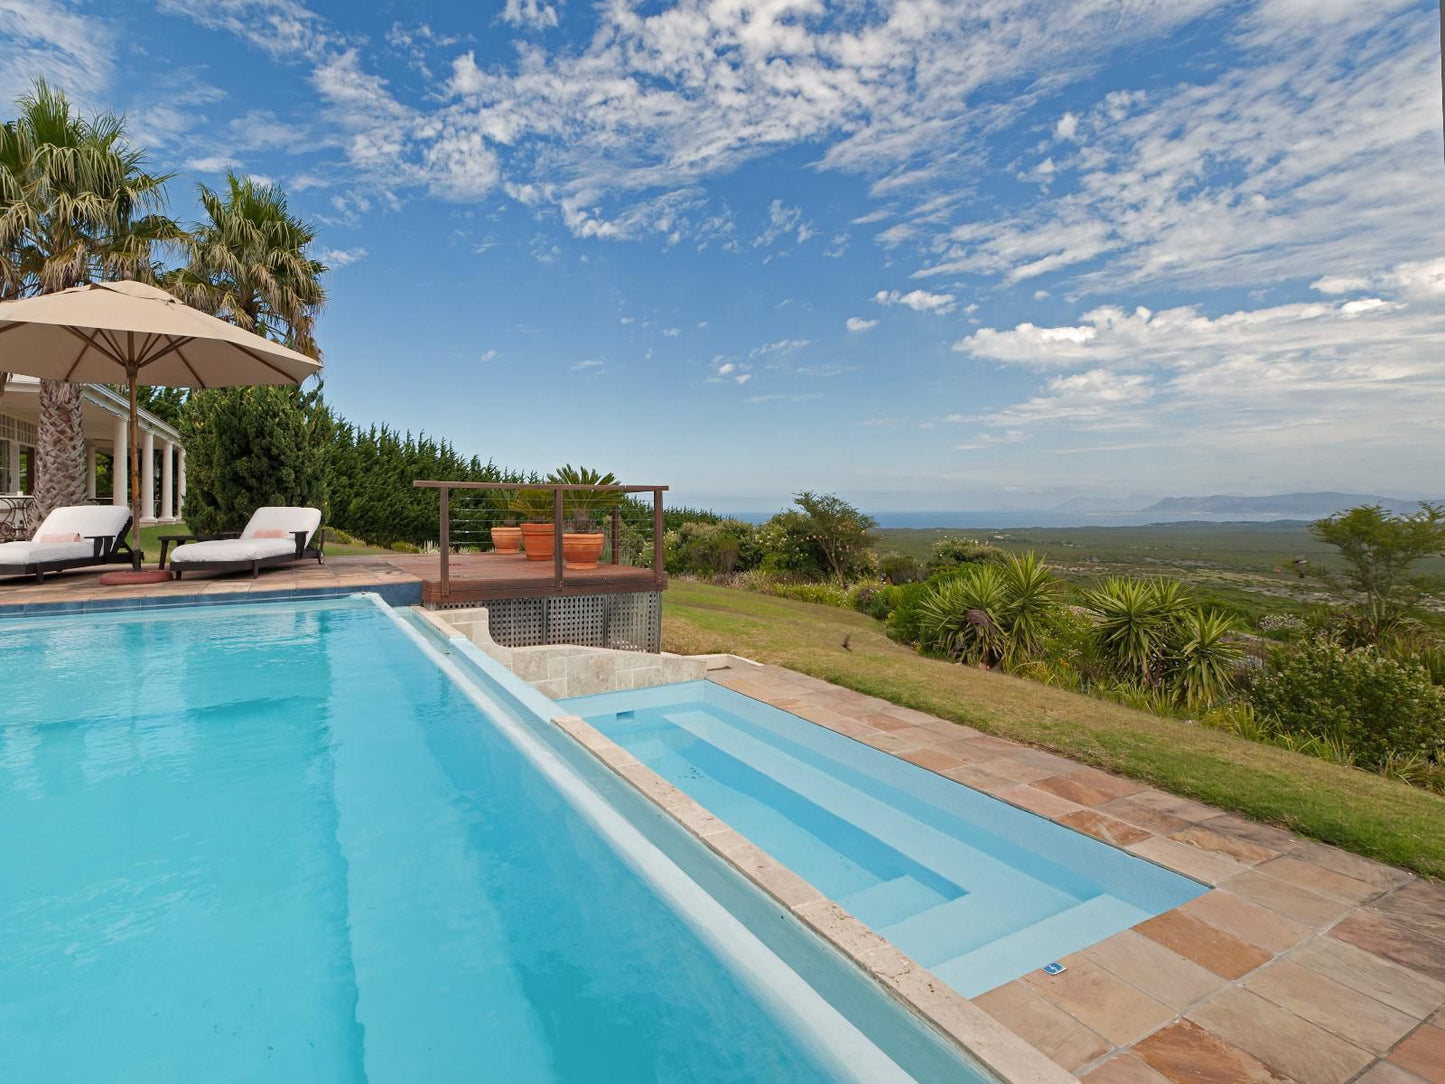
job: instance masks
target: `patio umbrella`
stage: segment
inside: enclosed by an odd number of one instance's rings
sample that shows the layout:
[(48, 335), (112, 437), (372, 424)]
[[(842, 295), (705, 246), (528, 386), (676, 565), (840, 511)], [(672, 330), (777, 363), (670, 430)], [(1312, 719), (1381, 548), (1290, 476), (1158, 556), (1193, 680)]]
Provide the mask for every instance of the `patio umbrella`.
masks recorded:
[(140, 458), (137, 388), (139, 384), (195, 388), (298, 384), (321, 370), (319, 361), (187, 306), (163, 290), (133, 280), (90, 284), (27, 299), (0, 303), (0, 371), (68, 382), (125, 383), (129, 390), (130, 471), (135, 558), (134, 567), (139, 568)]

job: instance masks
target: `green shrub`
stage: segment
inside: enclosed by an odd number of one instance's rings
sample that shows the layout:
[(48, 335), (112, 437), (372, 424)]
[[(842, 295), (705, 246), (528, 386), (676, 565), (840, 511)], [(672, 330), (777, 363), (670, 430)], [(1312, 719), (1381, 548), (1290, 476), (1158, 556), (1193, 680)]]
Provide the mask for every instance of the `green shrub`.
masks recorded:
[(878, 573), (889, 585), (898, 585), (922, 581), (928, 576), (923, 566), (910, 555), (897, 553), (885, 553), (877, 558)]
[(1360, 766), (1379, 770), (1394, 754), (1397, 758), (1417, 755), (1438, 764), (1445, 753), (1445, 691), (1434, 685), (1424, 667), (1403, 664), (1371, 648), (1348, 649), (1330, 641), (1316, 639), (1277, 653), (1265, 674), (1255, 682), (1249, 697), (1255, 709), (1276, 734), (1311, 735), (1349, 749)]
[(1006, 555), (1003, 549), (981, 541), (957, 536), (945, 536), (933, 544), (926, 570), (931, 574), (955, 569), (964, 565), (995, 563), (1002, 562)]
[(826, 583), (774, 583), (768, 592), (784, 598), (841, 608), (850, 608), (849, 589), (838, 584)]
[(757, 529), (751, 524), (738, 520), (719, 520), (711, 522), (688, 521), (666, 534), (666, 566), (669, 573), (708, 576), (728, 575), (757, 567), (763, 556), (757, 537)]
[(894, 586), (872, 583), (856, 585), (850, 590), (850, 601), (853, 608), (880, 621), (886, 620), (890, 614), (898, 596), (898, 588)]
[(922, 636), (922, 604), (939, 581), (931, 579), (925, 582), (902, 585), (892, 590), (891, 608), (886, 619), (886, 633), (892, 639), (901, 643), (918, 646)]

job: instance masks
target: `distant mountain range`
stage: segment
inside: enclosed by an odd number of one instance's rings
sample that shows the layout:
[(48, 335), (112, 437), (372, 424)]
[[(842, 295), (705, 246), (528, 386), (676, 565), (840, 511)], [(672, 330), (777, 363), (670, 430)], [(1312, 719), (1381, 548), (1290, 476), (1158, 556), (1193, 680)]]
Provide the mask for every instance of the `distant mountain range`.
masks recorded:
[[(1319, 518), (1350, 508), (1366, 504), (1378, 504), (1392, 511), (1412, 511), (1418, 508), (1418, 501), (1375, 495), (1327, 491), (1323, 492), (1300, 492), (1262, 496), (1219, 495), (1163, 498), (1146, 507), (1134, 509), (1141, 514), (1163, 516), (1173, 519), (1187, 519), (1202, 516), (1237, 515), (1250, 517), (1289, 518)], [(1100, 511), (1120, 511), (1115, 508), (1107, 508)]]

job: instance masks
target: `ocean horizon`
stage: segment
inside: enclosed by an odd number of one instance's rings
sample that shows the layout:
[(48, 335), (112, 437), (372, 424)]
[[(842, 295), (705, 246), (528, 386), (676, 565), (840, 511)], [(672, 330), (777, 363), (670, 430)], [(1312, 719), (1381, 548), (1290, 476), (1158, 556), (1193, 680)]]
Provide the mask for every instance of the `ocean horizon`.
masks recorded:
[[(951, 529), (964, 530), (1103, 527), (1142, 527), (1181, 523), (1210, 524), (1300, 524), (1310, 521), (1299, 516), (1231, 514), (1200, 514), (1184, 517), (1161, 516), (1158, 512), (1112, 512), (984, 510), (930, 511), (874, 511), (863, 509), (875, 518), (881, 529)], [(777, 511), (723, 512), (718, 513), (758, 525), (768, 519)]]

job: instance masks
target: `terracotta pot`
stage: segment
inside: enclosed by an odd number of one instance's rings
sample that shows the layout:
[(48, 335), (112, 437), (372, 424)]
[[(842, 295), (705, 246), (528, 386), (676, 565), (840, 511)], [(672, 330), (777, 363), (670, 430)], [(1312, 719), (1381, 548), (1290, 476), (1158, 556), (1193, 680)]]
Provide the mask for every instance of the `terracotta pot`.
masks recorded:
[(578, 570), (595, 569), (604, 547), (604, 535), (600, 533), (570, 533), (563, 534), (563, 550), (565, 567)]
[(494, 553), (512, 555), (519, 554), (523, 536), (522, 531), (519, 527), (511, 526), (499, 526), (491, 529), (491, 536), (494, 546)]
[(553, 560), (555, 551), (555, 531), (553, 523), (523, 523), (520, 528), (525, 555), (528, 560), (536, 561)]

